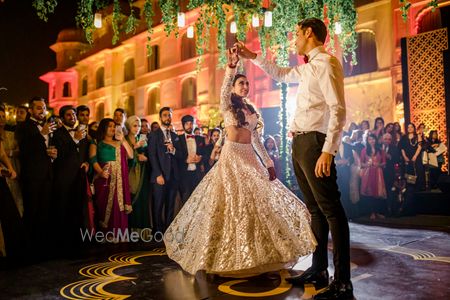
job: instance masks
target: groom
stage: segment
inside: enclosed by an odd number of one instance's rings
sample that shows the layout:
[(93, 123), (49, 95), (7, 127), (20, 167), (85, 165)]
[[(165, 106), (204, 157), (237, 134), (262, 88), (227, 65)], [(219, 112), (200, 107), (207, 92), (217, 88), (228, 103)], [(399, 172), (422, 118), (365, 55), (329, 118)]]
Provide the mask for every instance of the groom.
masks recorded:
[[(343, 70), (341, 65), (337, 59), (326, 52), (324, 48), (327, 31), (325, 24), (321, 20), (314, 18), (309, 18), (298, 23), (296, 39), (296, 48), (299, 55), (305, 56), (305, 64), (290, 68), (281, 68), (272, 63), (265, 60), (260, 56), (246, 48), (243, 43), (237, 43), (238, 53), (241, 57), (250, 59), (274, 79), (281, 82), (298, 83), (296, 112), (290, 128), (293, 134), (292, 158), (296, 176), (312, 218), (312, 229), (317, 240), (318, 245), (314, 253), (312, 266), (302, 274), (286, 279), (292, 284), (302, 286), (308, 283), (315, 284), (317, 289), (329, 285), (324, 291), (316, 295), (313, 299), (353, 299), (353, 290), (350, 278), (350, 260), (349, 229), (346, 216), (340, 201), (340, 193), (338, 189), (334, 156), (338, 151), (346, 114), (344, 95)], [(333, 244), (333, 259), (335, 268), (334, 281), (328, 285), (328, 262), (327, 247), (329, 230), (331, 232)]]

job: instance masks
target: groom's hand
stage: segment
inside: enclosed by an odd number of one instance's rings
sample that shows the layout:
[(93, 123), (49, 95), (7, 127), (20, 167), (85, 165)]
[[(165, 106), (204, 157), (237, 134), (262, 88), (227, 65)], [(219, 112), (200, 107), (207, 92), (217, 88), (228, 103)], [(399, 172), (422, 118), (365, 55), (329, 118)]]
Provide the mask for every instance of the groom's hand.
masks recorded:
[(331, 172), (331, 164), (333, 159), (333, 155), (329, 153), (323, 151), (316, 163), (315, 169), (315, 173), (316, 177), (324, 178), (322, 177), (325, 176), (327, 177), (330, 176)]
[(238, 52), (237, 50), (239, 56), (248, 59), (255, 59), (257, 56), (257, 54), (251, 51), (247, 48), (246, 48), (244, 43), (240, 41), (239, 41), (233, 45), (235, 46), (233, 47), (237, 47)]

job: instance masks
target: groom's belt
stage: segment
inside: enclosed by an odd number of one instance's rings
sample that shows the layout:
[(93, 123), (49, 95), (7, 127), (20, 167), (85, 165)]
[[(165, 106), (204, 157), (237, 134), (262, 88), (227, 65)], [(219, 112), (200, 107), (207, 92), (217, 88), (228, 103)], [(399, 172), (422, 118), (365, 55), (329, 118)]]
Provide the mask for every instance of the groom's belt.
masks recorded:
[(306, 134), (314, 132), (315, 131), (294, 131), (296, 132), (292, 132), (293, 136), (306, 135)]

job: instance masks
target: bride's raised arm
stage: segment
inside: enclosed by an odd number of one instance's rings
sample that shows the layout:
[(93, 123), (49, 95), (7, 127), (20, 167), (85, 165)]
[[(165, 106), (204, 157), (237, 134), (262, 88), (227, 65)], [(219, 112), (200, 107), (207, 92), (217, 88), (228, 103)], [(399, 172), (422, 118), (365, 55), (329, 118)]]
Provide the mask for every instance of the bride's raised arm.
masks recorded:
[(231, 105), (231, 97), (233, 80), (236, 74), (236, 68), (238, 61), (239, 63), (239, 58), (237, 54), (237, 48), (233, 47), (235, 48), (228, 49), (227, 54), (227, 67), (225, 73), (224, 79), (221, 90), (220, 107), (221, 112), (229, 110)]
[(220, 111), (222, 112), (230, 110), (231, 102), (232, 84), (234, 77), (236, 74), (236, 68), (231, 68), (227, 66), (221, 90), (220, 105)]

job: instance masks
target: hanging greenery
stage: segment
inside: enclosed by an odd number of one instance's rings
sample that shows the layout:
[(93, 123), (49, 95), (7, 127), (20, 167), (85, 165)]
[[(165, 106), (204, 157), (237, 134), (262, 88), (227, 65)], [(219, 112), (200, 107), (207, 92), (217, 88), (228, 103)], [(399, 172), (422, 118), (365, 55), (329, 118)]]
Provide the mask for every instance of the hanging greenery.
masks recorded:
[[(288, 32), (294, 32), (296, 23), (303, 18), (309, 17), (328, 18), (329, 26), (331, 42), (329, 46), (334, 47), (335, 22), (340, 22), (343, 31), (339, 36), (339, 42), (344, 52), (344, 57), (351, 53), (354, 62), (355, 60), (356, 34), (354, 30), (356, 23), (356, 13), (352, 0), (271, 0), (271, 5), (268, 9), (273, 11), (273, 26), (269, 28), (260, 26), (258, 32), (261, 38), (261, 46), (279, 47), (281, 57), (276, 59), (278, 63), (287, 57), (285, 52), (288, 48)], [(217, 43), (221, 54), (220, 59), (221, 64), (225, 62), (224, 56), (226, 27), (229, 17), (224, 10), (224, 6), (231, 7), (232, 17), (237, 22), (238, 28), (237, 38), (245, 40), (245, 34), (251, 23), (251, 17), (256, 14), (263, 20), (262, 0), (255, 0), (251, 1), (245, 0), (190, 0), (188, 9), (202, 8), (202, 12), (196, 23), (197, 37), (202, 37), (197, 40), (197, 53), (201, 55), (204, 51), (209, 33), (212, 27), (218, 28)], [(123, 29), (120, 25), (122, 20), (120, 0), (79, 0), (76, 20), (78, 25), (85, 31), (87, 40), (92, 44), (94, 13), (108, 5), (113, 4), (113, 19), (112, 23), (113, 33), (112, 42), (117, 43), (121, 31), (128, 33), (134, 32), (139, 22), (132, 9)], [(165, 26), (164, 30), (169, 34), (173, 32), (178, 37), (177, 14), (180, 10), (179, 0), (158, 0), (162, 13), (162, 22)], [(47, 21), (49, 14), (54, 13), (58, 0), (33, 0), (32, 4), (40, 18)], [(151, 0), (145, 0), (143, 16), (149, 32), (151, 35), (154, 13)], [(408, 0), (399, 0), (400, 8), (402, 15), (406, 20), (411, 4)], [(428, 4), (434, 8), (438, 7), (438, 0), (430, 0)], [(131, 7), (134, 1), (128, 0)], [(264, 52), (266, 47), (261, 47)]]

